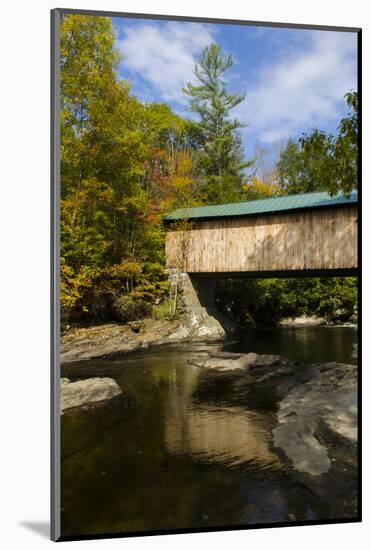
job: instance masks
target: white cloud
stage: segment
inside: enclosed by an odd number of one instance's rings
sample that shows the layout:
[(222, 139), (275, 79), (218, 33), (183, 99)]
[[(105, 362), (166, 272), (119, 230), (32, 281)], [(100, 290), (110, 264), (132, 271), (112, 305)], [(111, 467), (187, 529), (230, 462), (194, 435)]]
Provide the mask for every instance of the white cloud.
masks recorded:
[(309, 33), (308, 38), (308, 45), (305, 50), (287, 55), (277, 63), (264, 67), (260, 70), (254, 83), (246, 85), (246, 101), (236, 109), (236, 115), (249, 124), (247, 131), (253, 130), (266, 143), (285, 138), (296, 132), (303, 131), (316, 127), (323, 128), (338, 121), (344, 104), (343, 97), (346, 92), (356, 88), (356, 35), (352, 33), (343, 33), (319, 31)]
[(126, 28), (124, 32), (124, 37), (118, 41), (118, 45), (124, 55), (123, 66), (128, 68), (138, 73), (151, 84), (163, 100), (183, 103), (187, 100), (182, 92), (182, 88), (186, 82), (193, 80), (194, 67), (203, 48), (214, 41), (210, 28), (202, 24), (169, 22), (165, 24), (145, 23), (138, 26)]

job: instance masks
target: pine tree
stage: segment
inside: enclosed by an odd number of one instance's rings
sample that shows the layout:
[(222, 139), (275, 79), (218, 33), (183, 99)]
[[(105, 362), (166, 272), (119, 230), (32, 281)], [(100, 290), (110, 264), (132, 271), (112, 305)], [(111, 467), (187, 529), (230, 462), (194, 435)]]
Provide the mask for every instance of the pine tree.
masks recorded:
[(200, 118), (198, 125), (201, 131), (202, 141), (202, 151), (199, 155), (198, 162), (199, 170), (205, 181), (205, 201), (217, 203), (237, 200), (241, 199), (241, 188), (243, 173), (243, 169), (251, 165), (251, 162), (244, 163), (241, 139), (237, 130), (245, 125), (235, 119), (231, 119), (230, 111), (245, 99), (245, 94), (228, 94), (225, 78), (225, 72), (233, 66), (233, 59), (231, 54), (222, 55), (221, 47), (216, 44), (212, 44), (205, 48), (195, 69), (196, 84), (188, 83), (183, 90), (189, 97), (190, 111), (197, 113)]

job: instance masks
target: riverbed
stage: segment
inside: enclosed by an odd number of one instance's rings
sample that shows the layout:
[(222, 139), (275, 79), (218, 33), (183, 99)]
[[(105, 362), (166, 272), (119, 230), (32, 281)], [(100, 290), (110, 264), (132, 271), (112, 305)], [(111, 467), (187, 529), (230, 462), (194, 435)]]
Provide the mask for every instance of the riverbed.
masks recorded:
[[(71, 363), (62, 367), (62, 375), (73, 381), (94, 376), (108, 376), (117, 381), (123, 393), (121, 397), (95, 407), (71, 410), (62, 417), (62, 535), (76, 535), (254, 525), (265, 523), (339, 519), (344, 509), (352, 516), (352, 510), (343, 505), (348, 494), (336, 499), (313, 491), (297, 477), (272, 447), (272, 435), (279, 403), (274, 380), (263, 384), (252, 383), (227, 373), (209, 372), (188, 364), (190, 354), (205, 347), (204, 343), (163, 346), (126, 355)], [(242, 331), (240, 342), (210, 347), (232, 351), (278, 354), (298, 363), (296, 368), (305, 371), (308, 364), (332, 361), (355, 364), (354, 347), (357, 341), (357, 327), (314, 327), (253, 328)]]

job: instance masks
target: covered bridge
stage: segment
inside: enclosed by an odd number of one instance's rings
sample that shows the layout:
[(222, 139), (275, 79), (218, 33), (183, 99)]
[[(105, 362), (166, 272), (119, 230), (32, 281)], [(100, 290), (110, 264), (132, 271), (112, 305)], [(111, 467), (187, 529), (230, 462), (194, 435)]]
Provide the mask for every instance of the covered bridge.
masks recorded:
[(211, 277), (239, 277), (294, 276), (336, 274), (348, 275), (355, 274), (357, 269), (357, 223), (358, 203), (357, 192), (353, 191), (348, 198), (341, 194), (332, 197), (325, 192), (320, 192), (276, 197), (239, 203), (197, 207), (177, 210), (165, 217), (164, 221), (167, 227), (166, 242), (167, 267), (192, 275)]

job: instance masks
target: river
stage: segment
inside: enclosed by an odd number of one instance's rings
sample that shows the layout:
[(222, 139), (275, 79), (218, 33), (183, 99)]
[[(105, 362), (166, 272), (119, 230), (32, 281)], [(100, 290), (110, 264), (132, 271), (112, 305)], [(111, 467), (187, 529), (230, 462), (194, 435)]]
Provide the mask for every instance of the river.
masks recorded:
[[(322, 520), (335, 517), (336, 509), (330, 499), (319, 498), (296, 478), (271, 447), (271, 431), (274, 427), (278, 402), (273, 381), (265, 384), (248, 383), (241, 377), (202, 370), (187, 363), (191, 351), (205, 345), (164, 346), (124, 356), (73, 363), (62, 367), (62, 375), (74, 380), (95, 376), (111, 376), (122, 387), (123, 397), (93, 408), (72, 410), (62, 416), (62, 534), (78, 536), (108, 533), (238, 526), (297, 521)], [(247, 329), (242, 332), (240, 342), (225, 345), (224, 350), (278, 354), (301, 363), (297, 368), (305, 369), (308, 363), (332, 361), (354, 363), (353, 348), (357, 340), (356, 327), (322, 327)]]

